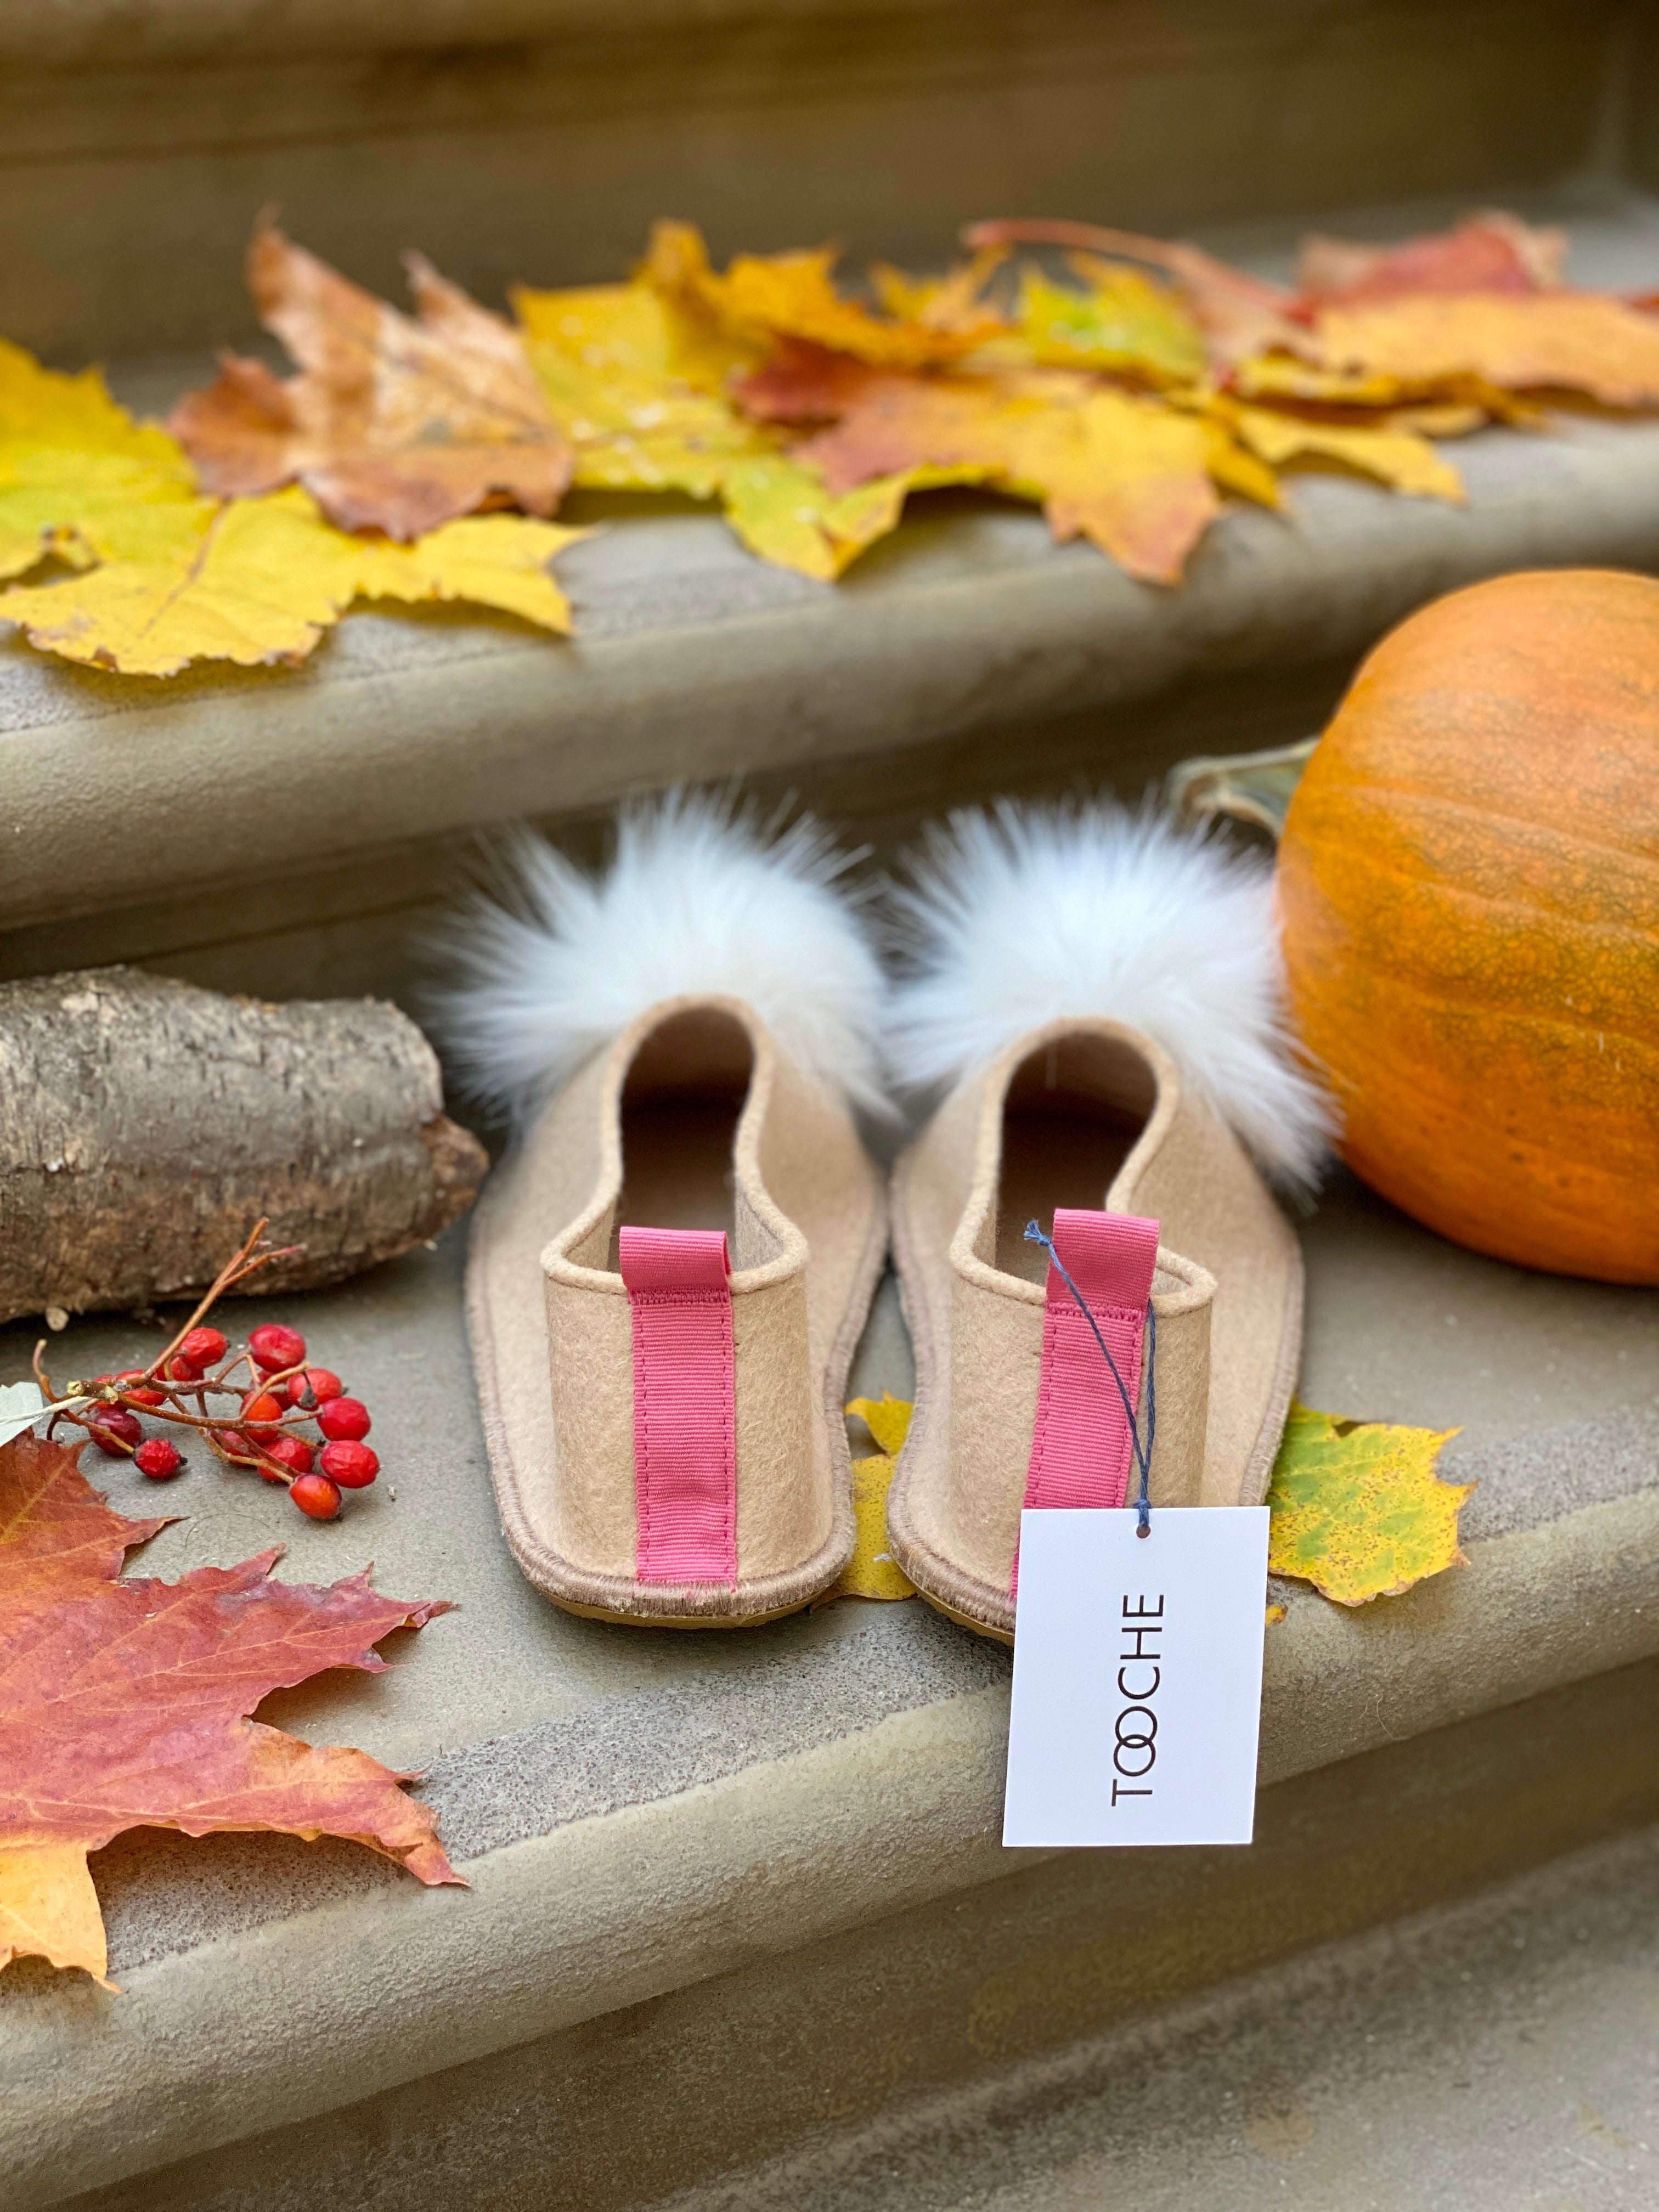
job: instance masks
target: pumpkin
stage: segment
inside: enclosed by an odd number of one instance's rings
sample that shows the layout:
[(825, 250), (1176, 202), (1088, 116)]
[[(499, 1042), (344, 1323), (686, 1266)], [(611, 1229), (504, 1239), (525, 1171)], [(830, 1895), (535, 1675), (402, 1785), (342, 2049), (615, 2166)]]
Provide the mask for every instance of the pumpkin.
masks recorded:
[(1288, 806), (1278, 866), (1289, 989), (1303, 1041), (1331, 1085), (1346, 1127), (1340, 1150), (1364, 1180), (1418, 1219), (1463, 1245), (1527, 1266), (1626, 1283), (1659, 1282), (1659, 583), (1626, 573), (1569, 571), (1516, 574), (1457, 592), (1417, 612), (1386, 637), (1364, 662), (1309, 762)]

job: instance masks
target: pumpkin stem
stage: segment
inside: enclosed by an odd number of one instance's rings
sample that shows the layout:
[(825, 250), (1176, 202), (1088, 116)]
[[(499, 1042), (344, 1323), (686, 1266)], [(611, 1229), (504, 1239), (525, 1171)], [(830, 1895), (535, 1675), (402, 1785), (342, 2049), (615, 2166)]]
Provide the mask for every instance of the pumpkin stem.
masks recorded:
[(1290, 800), (1319, 739), (1316, 736), (1291, 745), (1226, 757), (1194, 757), (1176, 765), (1167, 779), (1164, 797), (1169, 811), (1181, 820), (1197, 823), (1219, 815), (1249, 823), (1267, 831), (1275, 841), (1281, 836)]

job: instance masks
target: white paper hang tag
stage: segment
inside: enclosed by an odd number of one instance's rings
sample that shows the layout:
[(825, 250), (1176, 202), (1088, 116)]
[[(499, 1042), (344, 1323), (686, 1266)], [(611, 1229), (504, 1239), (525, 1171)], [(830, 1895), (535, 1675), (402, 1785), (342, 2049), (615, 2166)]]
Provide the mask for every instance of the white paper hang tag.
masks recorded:
[(1269, 1514), (1266, 1507), (1155, 1509), (1143, 1539), (1134, 1509), (1027, 1510), (1022, 1514), (1012, 1696), (1003, 1838), (1007, 1847), (1248, 1844), (1253, 1833), (1259, 1735)]

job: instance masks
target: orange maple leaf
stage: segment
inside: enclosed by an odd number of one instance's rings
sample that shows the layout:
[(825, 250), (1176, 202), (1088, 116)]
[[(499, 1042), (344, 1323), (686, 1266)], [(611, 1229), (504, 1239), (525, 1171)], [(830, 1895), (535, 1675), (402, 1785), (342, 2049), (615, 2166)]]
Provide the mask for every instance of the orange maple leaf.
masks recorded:
[(737, 389), (740, 404), (763, 420), (832, 422), (796, 449), (798, 457), (819, 469), (832, 494), (910, 469), (981, 468), (989, 483), (1020, 495), (1040, 499), (1055, 538), (1086, 537), (1139, 580), (1171, 584), (1221, 506), (1211, 480), (1206, 432), (1199, 421), (1079, 373), (1038, 369), (996, 375), (908, 374), (882, 371), (799, 343), (782, 351)]
[(220, 496), (252, 495), (296, 480), (313, 494), (331, 520), (345, 530), (375, 528), (404, 541), (486, 506), (511, 502), (538, 516), (551, 516), (571, 478), (574, 453), (552, 415), (517, 330), (447, 282), (418, 254), (405, 258), (420, 319), (411, 320), (268, 227), (257, 232), (249, 252), (249, 283), (264, 324), (283, 340), (302, 372), (284, 380), (258, 361), (227, 354), (216, 384), (185, 395), (168, 425), (191, 456), (204, 489)]
[(1561, 289), (1527, 296), (1491, 294), (1400, 295), (1372, 304), (1328, 308), (1317, 319), (1326, 364), (1334, 370), (1424, 380), (1468, 372), (1505, 390), (1578, 390), (1614, 408), (1659, 405), (1659, 322), (1609, 295)]
[(86, 1855), (134, 1826), (172, 1827), (190, 1834), (252, 1830), (348, 1837), (393, 1859), (428, 1884), (459, 1882), (436, 1837), (431, 1812), (398, 1786), (408, 1779), (356, 1750), (313, 1747), (248, 1717), (264, 1696), (336, 1666), (380, 1671), (374, 1644), (398, 1627), (419, 1626), (449, 1607), (441, 1600), (412, 1604), (374, 1594), (364, 1572), (325, 1588), (270, 1580), (277, 1549), (227, 1569), (198, 1568), (173, 1583), (118, 1577), (125, 1553), (167, 1524), (115, 1514), (78, 1471), (78, 1451), (25, 1434), (0, 1449), (0, 1966), (27, 1954), (106, 1978), (105, 1936)]

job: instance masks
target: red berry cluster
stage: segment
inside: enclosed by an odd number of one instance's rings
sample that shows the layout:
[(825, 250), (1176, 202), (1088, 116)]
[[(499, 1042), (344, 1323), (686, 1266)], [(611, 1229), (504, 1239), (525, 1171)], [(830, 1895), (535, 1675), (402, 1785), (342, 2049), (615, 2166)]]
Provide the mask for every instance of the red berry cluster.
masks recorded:
[[(255, 1327), (244, 1346), (233, 1352), (225, 1334), (201, 1319), (222, 1291), (283, 1254), (261, 1249), (263, 1222), (220, 1277), (188, 1324), (149, 1366), (98, 1376), (89, 1384), (70, 1383), (67, 1396), (94, 1401), (54, 1416), (86, 1430), (93, 1443), (112, 1457), (129, 1457), (145, 1477), (160, 1482), (178, 1475), (185, 1463), (175, 1444), (163, 1436), (146, 1436), (139, 1414), (195, 1429), (218, 1459), (257, 1470), (267, 1481), (285, 1485), (296, 1506), (315, 1520), (333, 1520), (341, 1510), (343, 1490), (364, 1488), (376, 1480), (380, 1462), (365, 1440), (373, 1425), (368, 1410), (329, 1369), (307, 1365), (305, 1337), (281, 1323)], [(40, 1360), (44, 1346), (37, 1348), (34, 1370), (49, 1401), (55, 1396)]]

